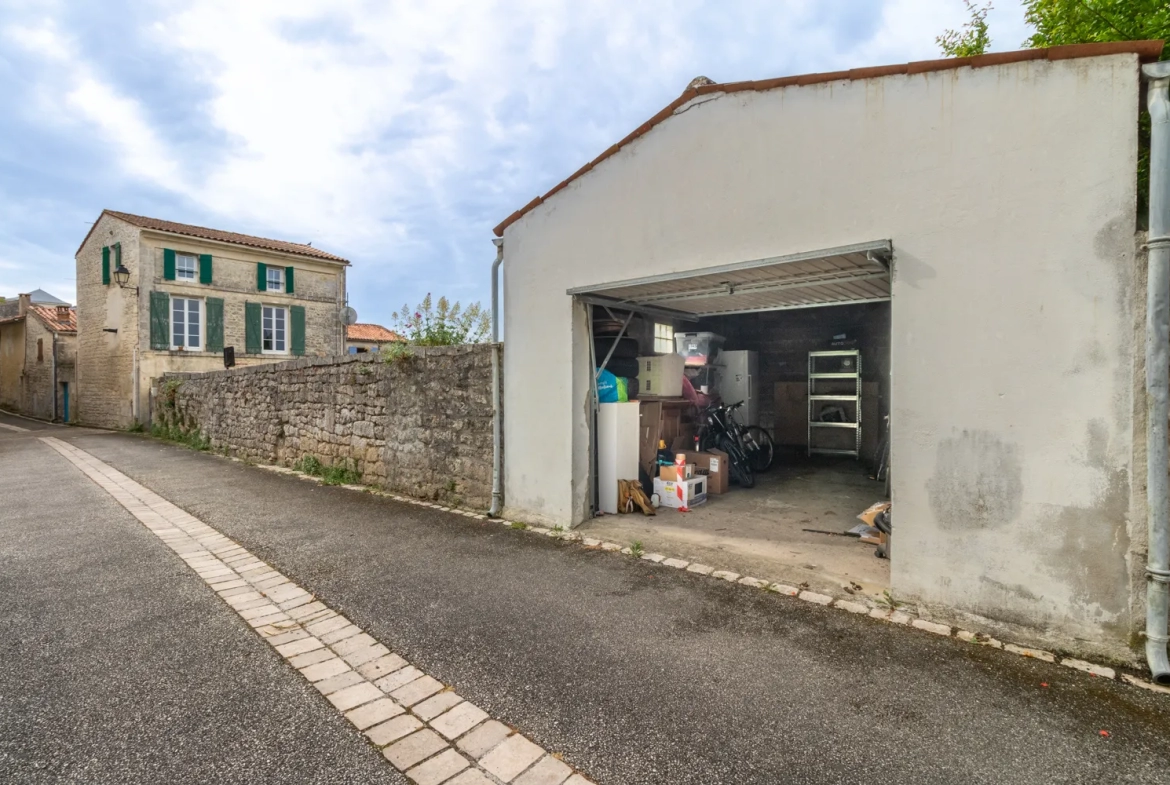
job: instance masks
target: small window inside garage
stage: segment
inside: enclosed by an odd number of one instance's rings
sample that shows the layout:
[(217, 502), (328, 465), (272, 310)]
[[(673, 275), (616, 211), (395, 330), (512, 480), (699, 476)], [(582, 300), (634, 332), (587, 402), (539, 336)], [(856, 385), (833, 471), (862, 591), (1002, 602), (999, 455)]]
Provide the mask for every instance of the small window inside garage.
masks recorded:
[[(807, 575), (812, 584), (858, 585), (870, 591), (887, 586), (892, 542), (888, 501), (891, 372), (890, 355), (892, 243), (877, 242), (571, 290), (588, 307), (596, 403), (593, 427), (594, 520), (586, 525), (605, 537), (702, 559), (707, 551), (726, 555), (766, 577), (769, 564), (783, 563), (783, 575)], [(634, 481), (657, 514), (642, 515)]]

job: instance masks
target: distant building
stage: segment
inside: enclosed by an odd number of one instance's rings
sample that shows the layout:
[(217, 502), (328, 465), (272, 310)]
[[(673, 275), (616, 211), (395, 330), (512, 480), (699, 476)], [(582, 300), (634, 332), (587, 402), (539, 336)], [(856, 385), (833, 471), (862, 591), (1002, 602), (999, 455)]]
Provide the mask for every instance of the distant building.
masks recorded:
[(75, 375), (77, 336), (75, 311), (69, 304), (38, 289), (0, 304), (0, 408), (44, 420), (69, 422), (73, 419), (74, 411), (71, 395), (76, 388)]
[(404, 340), (400, 335), (380, 325), (374, 324), (360, 323), (346, 326), (346, 350), (348, 354), (356, 354), (379, 350), (387, 344)]
[(347, 260), (310, 246), (104, 210), (77, 251), (77, 321), (81, 359), (78, 369), (78, 418), (82, 423), (115, 428), (150, 422), (151, 389), (166, 372), (200, 372), (222, 368), (224, 349), (232, 346), (238, 366), (285, 360), (297, 356), (329, 356), (343, 353), (345, 341), (340, 312), (344, 309)]

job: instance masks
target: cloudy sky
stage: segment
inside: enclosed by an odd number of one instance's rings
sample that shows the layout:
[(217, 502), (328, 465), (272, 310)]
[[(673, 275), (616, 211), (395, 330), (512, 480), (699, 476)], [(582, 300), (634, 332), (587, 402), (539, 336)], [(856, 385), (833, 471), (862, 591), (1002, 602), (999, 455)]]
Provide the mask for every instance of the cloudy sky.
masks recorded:
[[(935, 34), (966, 19), (961, 0), (433, 0), (362, 2), (358, 0), (74, 0), (0, 0), (0, 277), (0, 296), (41, 287), (71, 302), (74, 296), (74, 252), (103, 208), (307, 243), (351, 259), (350, 299), (364, 321), (388, 321), (390, 312), (431, 292), (467, 301), (488, 298), (491, 227), (632, 130), (678, 95), (696, 74), (727, 82), (938, 57)], [(994, 50), (1016, 49), (1027, 34), (1017, 0), (998, 0), (991, 17)]]

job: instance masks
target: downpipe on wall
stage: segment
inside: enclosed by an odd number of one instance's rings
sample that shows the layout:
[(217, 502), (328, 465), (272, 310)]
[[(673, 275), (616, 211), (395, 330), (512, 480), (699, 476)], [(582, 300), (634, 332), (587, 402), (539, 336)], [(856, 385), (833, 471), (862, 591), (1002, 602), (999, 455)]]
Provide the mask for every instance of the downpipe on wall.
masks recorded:
[(493, 238), (496, 249), (496, 257), (492, 266), (491, 299), (492, 386), (493, 427), (492, 480), (492, 488), (491, 505), (488, 512), (489, 517), (499, 517), (503, 506), (502, 483), (502, 436), (500, 362), (501, 347), (499, 339), (499, 269), (503, 261), (503, 238)]
[(1168, 474), (1170, 415), (1170, 94), (1170, 60), (1143, 66), (1142, 72), (1148, 83), (1147, 102), (1152, 121), (1150, 173), (1146, 353), (1148, 546), (1147, 565), (1146, 657), (1154, 681), (1159, 684), (1170, 684), (1170, 663), (1167, 650), (1170, 612), (1170, 506)]

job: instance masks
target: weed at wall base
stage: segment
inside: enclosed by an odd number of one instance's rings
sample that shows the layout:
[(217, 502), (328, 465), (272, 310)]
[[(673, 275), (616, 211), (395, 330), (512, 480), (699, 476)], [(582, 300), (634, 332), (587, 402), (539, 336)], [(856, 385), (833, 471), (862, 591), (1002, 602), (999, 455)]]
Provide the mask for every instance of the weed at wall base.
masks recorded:
[(359, 484), (361, 480), (361, 474), (355, 468), (351, 468), (347, 460), (344, 464), (334, 465), (324, 465), (316, 456), (306, 455), (292, 467), (303, 473), (321, 478), (323, 484), (330, 485)]
[(210, 449), (210, 440), (198, 430), (186, 430), (174, 425), (166, 426), (157, 424), (152, 426), (150, 432), (153, 437), (175, 443), (184, 445), (192, 449), (203, 451)]

